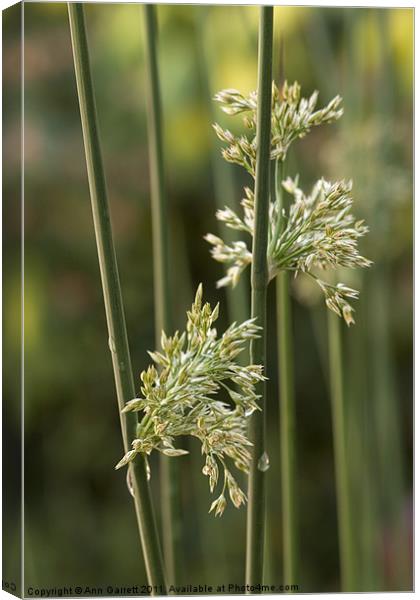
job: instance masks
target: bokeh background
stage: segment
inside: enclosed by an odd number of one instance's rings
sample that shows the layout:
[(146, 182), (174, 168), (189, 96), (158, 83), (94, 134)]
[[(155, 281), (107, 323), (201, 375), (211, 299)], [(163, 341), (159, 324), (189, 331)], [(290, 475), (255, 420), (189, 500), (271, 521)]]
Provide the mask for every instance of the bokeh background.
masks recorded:
[[(135, 519), (123, 472), (112, 469), (123, 453), (91, 215), (66, 3), (25, 3), (25, 443), (25, 586), (89, 585), (93, 587), (124, 586), (146, 583)], [(362, 242), (362, 250), (376, 264), (364, 273), (348, 273), (346, 281), (361, 290), (354, 327), (344, 331), (348, 442), (351, 450), (353, 525), (357, 532), (360, 590), (411, 589), (412, 471), (412, 244), (413, 11), (406, 9), (373, 9), (276, 7), (275, 12), (275, 73), (278, 78), (281, 37), (285, 48), (285, 74), (289, 81), (299, 80), (306, 96), (318, 88), (321, 105), (340, 92), (346, 112), (339, 123), (321, 128), (295, 144), (287, 167), (290, 175), (298, 173), (305, 190), (319, 177), (354, 179), (355, 213), (368, 221), (371, 232)], [(221, 328), (235, 313), (247, 314), (247, 294), (239, 291), (233, 302), (214, 286), (223, 268), (211, 259), (203, 234), (217, 232), (216, 205), (239, 200), (247, 178), (238, 166), (224, 165), (211, 124), (216, 120), (239, 131), (242, 122), (224, 116), (210, 100), (217, 90), (230, 86), (245, 92), (256, 88), (258, 8), (249, 6), (201, 6), (159, 5), (159, 63), (163, 101), (165, 158), (170, 209), (173, 314), (177, 327), (183, 327), (185, 312), (200, 281), (210, 302), (222, 301)], [(87, 4), (87, 23), (102, 145), (135, 377), (148, 365), (147, 349), (154, 349), (152, 251), (145, 93), (143, 12), (140, 4)], [(299, 535), (300, 581), (282, 581), (279, 456), (275, 327), (269, 333), (268, 484), (269, 520), (265, 582), (299, 584), (301, 592), (339, 591), (339, 567), (331, 415), (328, 392), (326, 309), (314, 286), (295, 282), (293, 306), (297, 401)], [(184, 583), (218, 584), (243, 581), (246, 511), (229, 507), (220, 521), (207, 514), (210, 501), (207, 480), (201, 473), (201, 457), (195, 444), (190, 455), (178, 459), (181, 469)], [(5, 332), (12, 353), (19, 350), (12, 316), (18, 312), (15, 283), (5, 295)], [(18, 89), (19, 73), (6, 68), (4, 85)], [(153, 457), (151, 482), (158, 506), (158, 463)], [(17, 153), (3, 177), (12, 180), (19, 163)], [(11, 374), (5, 373), (6, 394), (14, 391)], [(270, 318), (274, 324), (275, 298), (270, 289)], [(10, 253), (18, 242), (18, 231), (8, 240)], [(16, 51), (17, 39), (8, 41), (5, 53)]]

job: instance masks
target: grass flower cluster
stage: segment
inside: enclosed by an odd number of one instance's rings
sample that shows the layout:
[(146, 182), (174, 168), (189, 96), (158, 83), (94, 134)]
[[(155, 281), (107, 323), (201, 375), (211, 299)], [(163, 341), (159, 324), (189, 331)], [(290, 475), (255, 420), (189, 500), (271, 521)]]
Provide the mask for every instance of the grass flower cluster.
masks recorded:
[[(186, 450), (174, 446), (175, 438), (186, 435), (198, 438), (205, 458), (203, 474), (209, 477), (210, 492), (214, 492), (219, 480), (219, 468), (224, 469), (222, 492), (210, 507), (217, 515), (221, 515), (226, 507), (225, 493), (227, 489), (232, 502), (237, 508), (247, 500), (231, 472), (228, 460), (238, 469), (248, 473), (251, 456), (249, 449), (251, 444), (247, 437), (247, 429), (250, 416), (258, 408), (258, 397), (254, 390), (256, 383), (264, 379), (261, 366), (255, 365), (240, 366), (235, 360), (252, 338), (258, 337), (259, 328), (253, 319), (240, 324), (233, 323), (219, 338), (213, 325), (218, 316), (219, 309), (218, 305), (212, 310), (209, 304), (202, 302), (202, 288), (200, 284), (192, 308), (187, 314), (187, 325), (185, 333), (176, 332), (172, 338), (162, 333), (161, 352), (149, 352), (156, 366), (152, 365), (141, 374), (142, 385), (141, 389), (142, 397), (128, 401), (122, 412), (143, 411), (143, 417), (139, 423), (136, 438), (132, 443), (132, 447), (115, 468), (123, 467), (141, 453), (147, 457), (154, 449), (170, 457), (186, 454)], [(226, 399), (218, 399), (223, 391)]]
[[(302, 138), (315, 126), (335, 121), (343, 115), (340, 95), (333, 98), (327, 106), (319, 110), (315, 110), (319, 93), (315, 90), (309, 99), (301, 97), (301, 86), (296, 82), (290, 86), (286, 81), (280, 90), (273, 81), (272, 94), (271, 127), (271, 153), (270, 158), (284, 160), (291, 144), (295, 139)], [(220, 103), (224, 112), (229, 115), (236, 115), (242, 113), (247, 113), (244, 122), (246, 126), (251, 132), (250, 136), (235, 137), (229, 130), (224, 130), (215, 123), (214, 128), (219, 138), (228, 144), (227, 148), (223, 150), (223, 155), (226, 160), (243, 166), (255, 178), (257, 91), (252, 91), (247, 98), (235, 89), (227, 89), (216, 94), (215, 100)]]
[[(317, 282), (324, 294), (327, 306), (345, 319), (349, 326), (353, 321), (353, 309), (348, 300), (358, 298), (358, 292), (342, 284), (331, 285), (312, 272), (340, 268), (370, 267), (371, 262), (359, 253), (358, 240), (369, 231), (363, 221), (357, 221), (351, 213), (353, 201), (351, 195), (352, 183), (344, 181), (330, 183), (320, 178), (307, 196), (298, 186), (298, 178), (276, 181), (275, 186), (280, 186), (293, 197), (288, 211), (279, 205), (276, 193), (270, 202), (267, 256), (270, 280), (282, 270), (308, 274)], [(271, 127), (271, 160), (282, 163), (285, 159), (289, 146), (295, 139), (304, 137), (312, 127), (337, 120), (342, 114), (341, 99), (338, 95), (324, 108), (316, 111), (317, 91), (309, 99), (301, 98), (300, 87), (296, 82), (291, 87), (286, 82), (280, 91), (273, 83), (273, 93)], [(256, 108), (256, 92), (252, 92), (247, 98), (235, 90), (225, 90), (216, 95), (216, 100), (222, 104), (222, 108), (229, 116), (247, 112), (245, 123), (252, 135), (237, 137), (215, 124), (215, 130), (218, 137), (229, 145), (221, 151), (226, 160), (241, 165), (254, 179), (256, 148), (255, 128)], [(252, 261), (252, 253), (246, 242), (241, 240), (228, 244), (214, 234), (208, 234), (205, 239), (213, 246), (212, 255), (214, 259), (227, 265), (227, 275), (218, 281), (218, 286), (236, 285), (242, 273)], [(239, 216), (228, 207), (216, 213), (217, 219), (229, 227), (253, 235), (255, 211), (254, 192), (249, 188), (245, 188), (245, 197), (242, 201), (243, 215)]]

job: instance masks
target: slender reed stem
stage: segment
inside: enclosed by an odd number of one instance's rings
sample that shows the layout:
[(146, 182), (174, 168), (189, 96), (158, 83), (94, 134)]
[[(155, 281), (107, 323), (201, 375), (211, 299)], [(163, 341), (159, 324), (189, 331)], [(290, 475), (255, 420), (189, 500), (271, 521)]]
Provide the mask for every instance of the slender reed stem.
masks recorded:
[[(389, 303), (389, 282), (393, 280), (388, 267), (379, 263), (367, 286), (372, 303), (375, 302), (375, 309), (370, 307), (370, 325), (373, 339), (370, 344), (372, 351), (371, 367), (372, 387), (373, 431), (377, 455), (375, 478), (378, 482), (380, 494), (379, 513), (381, 521), (387, 523), (388, 535), (392, 536), (392, 545), (395, 550), (392, 570), (384, 570), (384, 578), (387, 589), (408, 590), (411, 585), (409, 546), (407, 525), (405, 521), (404, 472), (404, 465), (401, 429), (401, 417), (396, 400), (395, 367), (391, 352), (391, 343), (388, 324), (391, 319), (391, 307)], [(385, 535), (382, 528), (380, 535), (383, 539), (382, 543), (386, 545)]]
[[(207, 51), (215, 46), (206, 42), (206, 27), (210, 7), (198, 6), (196, 10), (197, 52), (197, 66), (203, 91), (203, 95), (207, 110), (213, 124), (217, 119), (215, 104), (212, 100), (212, 88), (211, 81), (212, 65), (211, 54)], [(220, 160), (220, 147), (215, 142), (217, 138), (213, 134), (211, 148), (211, 164), (212, 176), (216, 205), (218, 209), (223, 210), (227, 205), (237, 213), (241, 205), (235, 196), (235, 182), (231, 167), (226, 161)], [(249, 309), (248, 282), (242, 276), (234, 288), (230, 286), (225, 288), (227, 299), (229, 321), (241, 323), (249, 318)], [(220, 233), (229, 244), (237, 240), (236, 232), (218, 221)], [(245, 356), (239, 355), (238, 361), (245, 360)]]
[[(195, 7), (196, 61), (197, 72), (200, 79), (203, 102), (210, 122), (214, 123), (218, 120), (212, 95), (215, 91), (212, 81), (215, 65), (216, 45), (209, 34), (212, 30), (211, 12), (214, 7), (199, 5)], [(228, 206), (238, 213), (240, 205), (235, 193), (235, 179), (230, 165), (220, 158), (220, 148), (215, 133), (211, 132), (211, 149), (210, 156), (211, 172), (216, 208), (222, 210)], [(237, 538), (226, 539), (222, 537), (218, 539), (209, 533), (208, 527), (215, 528), (208, 521), (196, 532), (205, 538), (206, 556), (213, 556), (215, 551), (218, 556), (218, 562), (217, 571), (219, 579), (227, 581), (232, 575), (231, 566), (229, 562), (229, 554), (238, 542)], [(250, 318), (250, 301), (248, 287), (248, 282), (245, 277), (241, 277), (234, 289), (230, 286), (224, 288), (227, 302), (227, 316), (229, 322), (241, 323)], [(217, 220), (220, 236), (225, 238), (228, 244), (238, 239), (234, 231), (225, 227), (221, 222)], [(237, 358), (239, 363), (245, 365), (247, 360), (246, 354), (242, 353)]]
[(155, 279), (154, 284), (155, 292), (156, 330), (156, 337), (160, 342), (161, 330), (167, 328), (171, 328), (169, 268), (167, 197), (165, 186), (165, 179), (163, 149), (161, 97), (160, 91), (156, 42), (157, 38), (157, 27), (155, 5), (147, 4), (143, 6), (145, 22), (147, 87), (148, 133), (152, 216), (153, 236), (153, 254)]
[[(137, 418), (135, 414), (122, 415), (121, 410), (129, 400), (135, 397), (135, 391), (119, 277), (110, 219), (105, 178), (100, 146), (92, 79), (91, 75), (83, 5), (79, 3), (69, 3), (68, 7), (75, 69), (90, 191), (94, 225), (109, 337), (109, 344), (111, 352), (124, 447), (125, 452), (129, 451), (130, 441), (136, 436)], [(161, 553), (147, 477), (146, 464), (143, 459), (138, 459), (129, 466), (136, 512), (148, 581), (150, 585), (157, 586), (155, 593), (165, 594), (165, 581)]]
[[(368, 376), (369, 352), (366, 341), (367, 318), (365, 305), (358, 306), (356, 327), (352, 328), (348, 341), (348, 368), (345, 386), (347, 393), (347, 422), (348, 444), (352, 449), (349, 462), (352, 514), (358, 526), (354, 534), (355, 551), (357, 555), (357, 578), (363, 591), (377, 591), (382, 589), (380, 569), (381, 557), (379, 551), (379, 506), (376, 486), (377, 475), (374, 428), (375, 422), (373, 415), (374, 406), (370, 399), (368, 388), (370, 376)], [(372, 301), (366, 285), (370, 279), (366, 278), (361, 287), (366, 295)], [(369, 273), (370, 278), (374, 273)]]
[[(281, 271), (276, 279), (277, 313), (277, 330), (279, 371), (279, 390), (280, 422), (282, 503), (283, 561), (283, 574), (284, 580), (292, 583), (297, 581), (297, 538), (295, 465), (295, 404), (292, 317), (292, 313), (290, 293), (290, 274), (286, 271)], [(277, 208), (277, 214), (281, 216), (283, 209), (283, 189), (281, 183), (284, 177), (284, 161), (276, 160), (275, 193)], [(281, 233), (283, 221), (279, 218), (276, 225), (277, 235)]]
[[(391, 300), (394, 294), (394, 285), (389, 260), (376, 261), (369, 283), (369, 296), (372, 300), (369, 307), (373, 346), (372, 359), (372, 402), (374, 414), (378, 460), (378, 477), (381, 499), (380, 506), (381, 520), (387, 523), (391, 533), (395, 556), (392, 573), (384, 573), (387, 581), (388, 589), (412, 590), (412, 562), (410, 556), (409, 530), (407, 524), (407, 474), (405, 466), (401, 399), (397, 390), (397, 377), (392, 348), (392, 307)], [(389, 40), (391, 24), (391, 16), (382, 11), (376, 11), (376, 16), (381, 60), (378, 81), (382, 93), (377, 96), (376, 114), (381, 123), (393, 123), (398, 117), (395, 78), (395, 72)], [(381, 230), (379, 235), (388, 234), (392, 231), (392, 199), (389, 192), (388, 197), (377, 193), (376, 203), (370, 203), (371, 215), (381, 215)], [(387, 136), (378, 148), (378, 159), (377, 168), (368, 171), (368, 179), (373, 182), (396, 158), (392, 136)]]
[[(268, 279), (267, 252), (270, 167), (271, 105), (272, 89), (273, 7), (261, 6), (260, 12), (258, 63), (257, 147), (255, 194), (255, 217), (252, 268), (251, 277), (251, 308), (252, 316), (258, 318), (258, 324), (263, 327), (261, 337), (251, 342), (250, 354), (252, 363), (266, 365), (266, 303)], [(265, 518), (265, 475), (264, 471), (266, 383), (258, 384), (257, 394), (261, 394), (261, 411), (257, 411), (251, 420), (250, 437), (253, 444), (253, 454), (249, 477), (248, 494), (246, 575), (246, 584), (251, 585), (261, 584), (263, 572), (264, 532)]]
[(334, 450), (339, 541), (341, 580), (341, 589), (346, 592), (355, 591), (355, 558), (351, 513), (349, 459), (347, 449), (347, 436), (345, 415), (343, 375), (343, 356), (341, 330), (341, 323), (339, 317), (329, 310), (328, 317), (330, 388)]
[[(349, 338), (350, 358), (351, 386), (347, 386), (348, 407), (343, 416), (343, 435), (352, 446), (352, 453), (347, 453), (345, 445), (342, 450), (346, 461), (346, 485), (348, 489), (349, 499), (338, 513), (349, 511), (346, 506), (349, 502), (353, 513), (341, 518), (346, 521), (358, 514), (356, 519), (339, 528), (339, 537), (346, 536), (345, 530), (349, 531), (352, 558), (341, 558), (341, 565), (345, 561), (351, 565), (347, 567), (347, 571), (353, 570), (353, 577), (356, 571), (358, 583), (364, 590), (378, 589), (377, 514), (377, 485), (372, 473), (375, 468), (372, 450), (374, 434), (369, 416), (371, 400), (367, 395), (365, 383), (369, 361), (364, 359), (366, 344), (364, 337), (369, 328), (363, 328), (359, 307), (356, 327)], [(362, 86), (353, 86), (359, 75), (357, 68), (357, 52), (360, 48), (360, 36), (354, 36), (357, 13), (351, 10), (344, 20), (347, 54), (345, 67), (349, 84), (344, 96), (348, 98), (348, 110), (341, 126), (341, 133), (347, 145), (351, 144), (355, 137), (353, 133), (354, 122), (361, 119)], [(313, 64), (323, 88), (332, 96), (336, 93), (340, 85), (340, 72), (338, 68), (325, 19), (315, 12), (312, 27), (308, 29)], [(340, 324), (333, 314), (328, 314), (328, 340), (338, 337), (336, 359), (343, 364)], [(360, 153), (352, 157), (352, 161), (355, 179), (361, 183), (363, 176), (360, 167)], [(344, 388), (343, 377), (340, 366), (341, 392), (341, 402)], [(332, 348), (329, 348), (330, 378), (333, 367), (331, 363)], [(318, 325), (319, 320), (313, 310), (313, 323)], [(337, 455), (335, 460), (336, 466), (340, 459)], [(343, 440), (336, 444), (334, 439), (335, 446), (343, 444)], [(337, 493), (337, 502), (340, 507), (340, 500)], [(340, 550), (344, 543), (339, 540)], [(323, 334), (318, 330), (318, 338)], [(345, 566), (341, 566), (342, 574)], [(370, 272), (369, 279), (374, 275)], [(339, 483), (337, 476), (337, 488)]]
[(283, 551), (283, 576), (285, 581), (292, 583), (297, 583), (297, 526), (296, 511), (297, 505), (295, 475), (295, 405), (294, 382), (293, 347), (292, 321), (290, 291), (290, 273), (281, 270), (276, 280), (278, 353), (280, 386), (280, 431), (281, 453), (282, 511)]
[[(145, 25), (147, 88), (147, 110), (152, 217), (153, 243), (155, 323), (156, 347), (159, 346), (162, 330), (169, 334), (172, 332), (171, 297), (169, 277), (169, 235), (167, 198), (165, 182), (164, 159), (162, 128), (162, 113), (157, 54), (157, 30), (156, 7), (151, 3), (143, 6)], [(180, 546), (180, 537), (181, 531), (178, 480), (179, 482), (178, 462), (161, 454), (160, 459), (161, 507), (164, 557), (169, 580), (173, 585), (178, 581), (181, 555)]]

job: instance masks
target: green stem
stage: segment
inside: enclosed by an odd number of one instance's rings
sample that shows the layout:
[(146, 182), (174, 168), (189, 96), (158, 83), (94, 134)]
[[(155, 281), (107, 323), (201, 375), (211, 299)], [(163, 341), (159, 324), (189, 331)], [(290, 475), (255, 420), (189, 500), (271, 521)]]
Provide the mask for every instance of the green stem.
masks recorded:
[[(129, 450), (130, 440), (134, 439), (138, 422), (135, 413), (121, 414), (121, 410), (129, 400), (135, 397), (135, 391), (118, 270), (111, 226), (105, 178), (100, 147), (93, 86), (91, 74), (83, 4), (77, 3), (69, 3), (68, 8), (74, 60), (90, 192), (93, 217), (100, 269), (114, 374), (125, 452)], [(149, 585), (158, 586), (154, 593), (165, 593), (165, 582), (163, 566), (147, 476), (145, 459), (139, 458), (129, 466), (135, 506), (146, 569)]]
[[(372, 334), (372, 403), (374, 414), (374, 430), (376, 436), (378, 476), (380, 501), (379, 508), (380, 518), (389, 528), (395, 555), (392, 573), (384, 573), (384, 579), (389, 589), (412, 590), (412, 579), (409, 534), (406, 509), (407, 475), (404, 454), (404, 445), (402, 417), (404, 406), (397, 390), (396, 362), (393, 353), (392, 320), (394, 288), (390, 257), (386, 252), (376, 261), (375, 268), (368, 281), (368, 293), (371, 300), (369, 307), (371, 312), (369, 322)], [(379, 36), (381, 61), (378, 80), (382, 93), (377, 96), (376, 114), (383, 123), (394, 122), (398, 115), (398, 104), (396, 96), (395, 74), (389, 40), (392, 17), (385, 11), (375, 11)], [(371, 220), (379, 213), (381, 217), (379, 235), (388, 235), (392, 230), (392, 199), (389, 192), (385, 195), (376, 194), (376, 202), (370, 206)], [(393, 148), (392, 138), (387, 137), (378, 149), (378, 159), (377, 168), (368, 172), (369, 184), (395, 160), (397, 148)]]
[(345, 419), (343, 368), (343, 355), (341, 331), (342, 324), (340, 318), (328, 309), (329, 366), (330, 376), (330, 388), (334, 450), (336, 489), (340, 559), (341, 581), (341, 589), (345, 592), (355, 591), (355, 559), (350, 500), (350, 483), (349, 460), (347, 449), (347, 435)]
[[(171, 301), (169, 274), (169, 244), (168, 207), (165, 181), (161, 97), (159, 81), (157, 50), (157, 28), (156, 9), (152, 3), (144, 6), (146, 53), (148, 137), (152, 216), (154, 283), (155, 326), (156, 348), (159, 344), (162, 330), (169, 334), (172, 332)], [(160, 458), (161, 508), (162, 518), (163, 545), (166, 569), (171, 584), (175, 584), (179, 579), (181, 556), (181, 533), (179, 491), (177, 483), (179, 481), (178, 462), (163, 455)]]
[[(215, 104), (212, 100), (212, 90), (211, 79), (212, 65), (211, 54), (205, 51), (215, 46), (211, 43), (206, 43), (206, 32), (209, 19), (208, 7), (197, 7), (196, 12), (197, 54), (197, 66), (203, 90), (203, 98), (212, 123), (217, 120)], [(235, 196), (235, 183), (231, 167), (226, 161), (220, 159), (220, 150), (219, 145), (215, 143), (217, 137), (213, 134), (211, 145), (211, 167), (216, 207), (221, 210), (227, 206), (238, 213), (241, 205)], [(241, 277), (234, 289), (230, 286), (225, 288), (227, 299), (229, 321), (241, 323), (249, 318), (249, 306), (248, 285), (245, 277)], [(235, 231), (225, 226), (221, 222), (217, 221), (220, 235), (229, 245), (238, 239)], [(245, 360), (245, 356), (239, 356), (239, 362)]]
[(159, 80), (156, 42), (157, 34), (157, 27), (155, 6), (147, 3), (144, 7), (146, 48), (147, 96), (147, 112), (150, 178), (153, 237), (153, 251), (154, 273), (156, 339), (160, 343), (161, 331), (165, 330), (170, 335), (171, 323), (171, 312), (169, 274), (169, 262), (168, 207), (165, 180), (163, 148), (161, 98)]
[[(260, 10), (258, 65), (257, 145), (256, 175), (255, 188), (255, 216), (251, 281), (252, 292), (251, 299), (251, 307), (252, 317), (257, 318), (258, 324), (263, 327), (260, 338), (252, 341), (250, 351), (251, 363), (266, 365), (266, 306), (268, 278), (267, 252), (270, 181), (271, 96), (272, 78), (273, 12), (273, 7), (263, 6)], [(263, 572), (264, 532), (265, 518), (265, 473), (258, 464), (265, 451), (265, 425), (266, 383), (259, 383), (257, 393), (261, 395), (261, 411), (257, 411), (252, 417), (250, 429), (250, 437), (253, 444), (253, 452), (248, 485), (247, 538), (246, 559), (246, 583), (250, 585), (261, 583)]]
[[(283, 579), (290, 583), (297, 583), (297, 526), (296, 513), (295, 450), (296, 446), (295, 435), (295, 409), (294, 374), (292, 320), (292, 313), (290, 293), (290, 274), (286, 271), (281, 271), (276, 280), (277, 310), (277, 336), (278, 340), (280, 425), (281, 457), (282, 505), (283, 557)], [(283, 209), (283, 189), (281, 183), (284, 176), (284, 161), (276, 161), (276, 199), (278, 219), (276, 226), (276, 236), (280, 235), (282, 226), (281, 216)]]
[[(357, 514), (358, 529), (354, 539), (358, 558), (357, 571), (359, 581), (364, 591), (377, 591), (383, 589), (380, 571), (381, 558), (379, 548), (380, 514), (377, 489), (377, 472), (375, 446), (375, 428), (376, 422), (373, 416), (374, 405), (369, 394), (370, 368), (368, 376), (367, 367), (370, 363), (366, 340), (366, 305), (362, 303), (357, 309), (357, 324), (349, 336), (348, 361), (348, 371), (345, 388), (348, 394), (347, 408), (348, 434), (348, 442), (352, 449), (352, 455), (349, 461), (350, 483), (352, 495), (352, 515)], [(360, 286), (365, 296), (370, 298), (370, 302), (374, 302), (374, 297), (370, 295), (366, 283), (374, 273), (368, 273), (369, 279), (363, 273), (365, 281)]]
[[(375, 478), (378, 483), (380, 498), (378, 513), (382, 522), (386, 523), (392, 537), (392, 544), (395, 549), (395, 556), (391, 573), (384, 573), (388, 589), (410, 589), (411, 582), (409, 550), (404, 511), (404, 463), (401, 430), (401, 416), (396, 400), (395, 366), (391, 352), (392, 348), (389, 329), (386, 324), (390, 322), (391, 307), (389, 301), (390, 296), (389, 285), (392, 276), (386, 266), (379, 263), (371, 275), (367, 287), (367, 292), (372, 303), (369, 321), (374, 342), (369, 344), (372, 350), (371, 367), (372, 386), (371, 390), (373, 433), (377, 459), (376, 464)], [(382, 530), (380, 535), (384, 535)]]
[(297, 526), (296, 511), (297, 505), (295, 473), (295, 403), (292, 324), (290, 289), (290, 274), (282, 270), (276, 278), (278, 354), (279, 366), (281, 465), (282, 497), (283, 564), (284, 580), (295, 584), (298, 580), (297, 567)]
[(282, 182), (284, 178), (284, 161), (280, 160), (276, 160), (275, 167), (275, 193), (277, 212), (277, 219), (275, 227), (275, 231), (272, 240), (272, 245), (274, 246), (282, 230), (283, 220), (282, 216), (283, 208), (283, 191)]

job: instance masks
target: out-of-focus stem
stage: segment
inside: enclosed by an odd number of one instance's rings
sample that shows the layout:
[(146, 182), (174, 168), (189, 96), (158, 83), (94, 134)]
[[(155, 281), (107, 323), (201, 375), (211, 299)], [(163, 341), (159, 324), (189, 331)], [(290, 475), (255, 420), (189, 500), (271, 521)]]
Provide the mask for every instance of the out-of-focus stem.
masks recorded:
[[(205, 51), (213, 46), (206, 44), (206, 29), (205, 25), (207, 16), (206, 7), (199, 6), (196, 11), (197, 41), (197, 64), (207, 110), (212, 123), (217, 121), (217, 115), (215, 109), (215, 103), (212, 99), (211, 78), (211, 54)], [(212, 141), (211, 148), (211, 164), (216, 206), (222, 210), (227, 206), (237, 212), (240, 206), (235, 196), (235, 184), (231, 166), (221, 159), (220, 150), (217, 144)], [(225, 288), (227, 300), (229, 321), (241, 323), (249, 318), (249, 307), (248, 286), (245, 277), (241, 277), (234, 289), (230, 286)], [(221, 222), (217, 221), (220, 233), (228, 245), (237, 240), (234, 230), (224, 226)], [(240, 355), (239, 360), (245, 360)], [(215, 134), (212, 139), (216, 140)]]
[[(130, 441), (136, 437), (137, 417), (133, 412), (123, 416), (121, 411), (127, 402), (135, 397), (135, 392), (125, 319), (116, 258), (111, 226), (105, 178), (99, 139), (94, 94), (90, 68), (87, 38), (83, 5), (79, 3), (69, 3), (68, 8), (75, 69), (91, 199), (93, 217), (109, 337), (109, 344), (111, 352), (124, 447), (126, 453), (130, 448)], [(140, 536), (149, 584), (154, 587), (153, 593), (165, 594), (165, 579), (160, 547), (147, 477), (146, 464), (144, 458), (138, 458), (130, 464), (129, 469)]]
[[(214, 91), (212, 83), (212, 77), (214, 62), (214, 53), (218, 50), (207, 34), (211, 27), (210, 13), (214, 7), (198, 5), (195, 9), (196, 21), (196, 60), (198, 74), (202, 88), (202, 97), (209, 119), (209, 124), (217, 121), (219, 115), (215, 112), (216, 104), (212, 98)], [(210, 131), (212, 135), (210, 158), (215, 204), (217, 208), (222, 210), (227, 206), (239, 213), (240, 204), (235, 195), (235, 183), (231, 167), (222, 159), (219, 146), (214, 132)], [(224, 288), (226, 293), (228, 321), (231, 322), (241, 323), (250, 318), (250, 306), (248, 290), (248, 283), (245, 277), (241, 277), (234, 289), (230, 286)], [(213, 536), (206, 538), (206, 532), (203, 527), (198, 533), (206, 549), (206, 556), (213, 556), (216, 551), (219, 556), (219, 562), (218, 573), (221, 580), (227, 580), (231, 571), (228, 557), (231, 550), (237, 543), (237, 539), (225, 540), (215, 540)], [(220, 235), (229, 244), (238, 239), (233, 230), (224, 226), (221, 222), (217, 220)], [(245, 364), (247, 356), (243, 353), (236, 358), (239, 362)], [(211, 564), (207, 566), (211, 569)]]
[(290, 291), (290, 273), (281, 270), (276, 280), (277, 308), (277, 325), (280, 395), (280, 432), (281, 454), (282, 506), (283, 554), (283, 571), (285, 580), (295, 584), (298, 580), (297, 561), (297, 521), (296, 517), (297, 503), (296, 493), (295, 456), (296, 451), (294, 375), (292, 321)]
[[(283, 553), (283, 575), (285, 580), (292, 583), (298, 581), (297, 566), (297, 537), (295, 463), (296, 442), (295, 437), (295, 403), (294, 380), (293, 349), (292, 316), (290, 292), (290, 274), (286, 271), (281, 271), (276, 279), (277, 333), (278, 355), (280, 435), (281, 474)], [(276, 224), (276, 233), (273, 239), (277, 239), (282, 230), (283, 194), (282, 182), (284, 175), (284, 161), (277, 160), (276, 165), (275, 192), (278, 220)]]
[(345, 417), (345, 407), (343, 373), (343, 362), (341, 328), (342, 324), (339, 317), (328, 309), (329, 368), (330, 384), (330, 390), (334, 452), (339, 542), (341, 579), (341, 589), (345, 592), (355, 591), (355, 563), (354, 540), (352, 527), (349, 467), (349, 458), (347, 450), (347, 435)]
[[(373, 452), (374, 438), (369, 414), (372, 404), (365, 385), (368, 361), (363, 360), (366, 344), (364, 340), (366, 334), (360, 321), (361, 306), (357, 313), (357, 324), (346, 340), (350, 353), (349, 384), (345, 387), (348, 406), (344, 416), (344, 423), (348, 443), (352, 445), (352, 451), (348, 458), (349, 491), (352, 510), (352, 515), (357, 515), (357, 520), (351, 524), (353, 539), (354, 568), (357, 572), (357, 578), (360, 589), (366, 591), (378, 589), (378, 565), (377, 530), (378, 514), (377, 510), (378, 488), (376, 478), (371, 476), (375, 470)], [(350, 149), (354, 136), (352, 131), (360, 115), (362, 94), (362, 87), (353, 83), (358, 80), (356, 70), (357, 53), (360, 49), (360, 35), (355, 37), (353, 31), (357, 29), (358, 11), (349, 11), (345, 15), (344, 24), (347, 60), (344, 65), (346, 75), (345, 80), (351, 82), (343, 95), (347, 99), (345, 115), (340, 125), (341, 135)], [(334, 96), (340, 89), (340, 74), (324, 16), (319, 11), (315, 11), (308, 31), (314, 68), (322, 88), (330, 96)], [(356, 182), (363, 188), (362, 175), (360, 168), (360, 155), (355, 155), (352, 159), (353, 175)], [(323, 332), (315, 309), (312, 309), (312, 319), (317, 340), (321, 348)], [(373, 273), (362, 274), (362, 282), (371, 277)], [(328, 315), (328, 329), (333, 315)], [(362, 296), (368, 295), (366, 290), (362, 291)]]
[[(147, 86), (147, 112), (152, 218), (154, 281), (155, 326), (156, 348), (159, 344), (162, 330), (171, 335), (172, 330), (171, 297), (169, 269), (169, 237), (168, 206), (165, 179), (162, 127), (162, 112), (157, 53), (157, 30), (156, 7), (151, 3), (143, 6), (145, 25)], [(181, 560), (181, 530), (179, 492), (178, 484), (179, 478), (178, 462), (161, 454), (160, 459), (161, 507), (164, 557), (169, 580), (172, 585), (179, 581), (179, 568)]]

